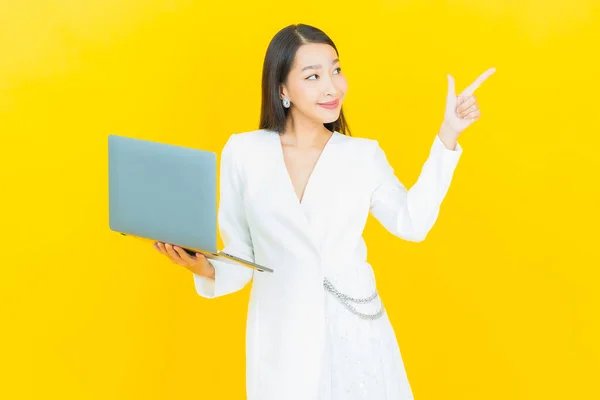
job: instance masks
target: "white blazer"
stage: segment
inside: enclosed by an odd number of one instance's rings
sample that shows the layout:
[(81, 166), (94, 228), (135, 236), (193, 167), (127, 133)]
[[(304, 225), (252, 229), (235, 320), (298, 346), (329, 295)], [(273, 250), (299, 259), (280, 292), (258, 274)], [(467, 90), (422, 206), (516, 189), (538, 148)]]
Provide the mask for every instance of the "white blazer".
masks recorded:
[(215, 269), (215, 280), (194, 275), (196, 290), (201, 297), (212, 298), (240, 290), (252, 280), (246, 328), (247, 396), (249, 400), (311, 400), (316, 398), (324, 346), (324, 295), (323, 279), (327, 277), (339, 291), (354, 297), (368, 297), (376, 287), (372, 267), (366, 262), (366, 247), (362, 235), (369, 212), (392, 234), (403, 239), (416, 242), (424, 240), (436, 220), (462, 151), (460, 144), (453, 150), (447, 149), (436, 134), (417, 182), (408, 191), (398, 179), (377, 140), (349, 137), (335, 131), (324, 148), (305, 189), (303, 200), (299, 202), (285, 165), (280, 138), (276, 132), (265, 130), (232, 134), (222, 150), (220, 164), (220, 196), (218, 216), (219, 230), (225, 246), (223, 251), (274, 268), (275, 273), (263, 273), (221, 261), (210, 260)]

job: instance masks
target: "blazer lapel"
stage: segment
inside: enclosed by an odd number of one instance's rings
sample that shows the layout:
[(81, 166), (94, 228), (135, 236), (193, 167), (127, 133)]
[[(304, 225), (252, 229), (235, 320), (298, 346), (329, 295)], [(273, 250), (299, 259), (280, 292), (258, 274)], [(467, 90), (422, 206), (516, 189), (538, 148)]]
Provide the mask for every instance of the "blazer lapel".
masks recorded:
[(276, 173), (281, 176), (282, 181), (287, 186), (284, 190), (284, 196), (290, 205), (289, 209), (292, 210), (291, 216), (297, 221), (299, 227), (305, 234), (307, 239), (315, 250), (320, 254), (321, 250), (320, 231), (317, 224), (311, 222), (307, 215), (307, 209), (314, 207), (319, 207), (319, 202), (328, 197), (327, 194), (333, 189), (331, 184), (335, 174), (335, 146), (339, 141), (339, 137), (340, 133), (334, 132), (323, 149), (321, 154), (311, 174), (304, 191), (302, 202), (300, 202), (295, 192), (290, 176), (286, 167), (279, 135), (277, 133), (273, 135), (274, 139), (275, 153), (277, 154), (276, 167)]

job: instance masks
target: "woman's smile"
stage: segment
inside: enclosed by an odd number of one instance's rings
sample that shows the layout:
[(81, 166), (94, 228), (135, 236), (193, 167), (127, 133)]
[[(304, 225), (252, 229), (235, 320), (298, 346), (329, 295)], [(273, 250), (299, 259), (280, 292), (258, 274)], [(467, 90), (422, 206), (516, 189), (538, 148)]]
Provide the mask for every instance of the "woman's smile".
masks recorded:
[(327, 109), (336, 109), (339, 105), (339, 99), (337, 99), (335, 100), (330, 102), (324, 103), (319, 103), (317, 104)]

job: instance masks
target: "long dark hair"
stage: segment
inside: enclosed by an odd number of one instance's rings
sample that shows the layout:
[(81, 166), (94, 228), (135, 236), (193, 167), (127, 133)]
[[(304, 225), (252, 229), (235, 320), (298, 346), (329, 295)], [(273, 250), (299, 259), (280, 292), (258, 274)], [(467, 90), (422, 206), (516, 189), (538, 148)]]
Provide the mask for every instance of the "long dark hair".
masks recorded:
[[(279, 94), (280, 85), (286, 81), (296, 53), (300, 45), (311, 43), (319, 43), (331, 45), (339, 55), (337, 48), (332, 40), (322, 31), (315, 27), (303, 24), (293, 24), (282, 29), (272, 39), (267, 49), (263, 65), (262, 84), (262, 99), (259, 129), (266, 129), (281, 133), (285, 128), (286, 117), (289, 110), (283, 106)], [(335, 131), (350, 136), (351, 134), (342, 109), (341, 108), (339, 117), (336, 121), (323, 124), (331, 132)]]

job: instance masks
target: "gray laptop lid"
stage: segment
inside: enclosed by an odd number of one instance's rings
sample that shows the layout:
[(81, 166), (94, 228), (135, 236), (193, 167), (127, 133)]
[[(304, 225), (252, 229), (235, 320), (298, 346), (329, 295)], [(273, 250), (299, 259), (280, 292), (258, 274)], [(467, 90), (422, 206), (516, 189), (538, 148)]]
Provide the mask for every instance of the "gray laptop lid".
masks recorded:
[(217, 237), (216, 181), (217, 177), (216, 154), (213, 152), (115, 135), (108, 135), (109, 194), (109, 228), (114, 231), (181, 246), (216, 251)]

